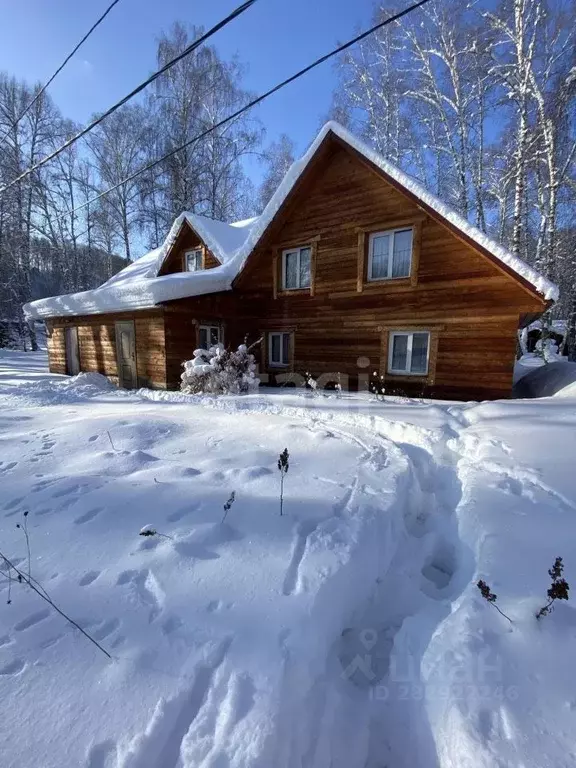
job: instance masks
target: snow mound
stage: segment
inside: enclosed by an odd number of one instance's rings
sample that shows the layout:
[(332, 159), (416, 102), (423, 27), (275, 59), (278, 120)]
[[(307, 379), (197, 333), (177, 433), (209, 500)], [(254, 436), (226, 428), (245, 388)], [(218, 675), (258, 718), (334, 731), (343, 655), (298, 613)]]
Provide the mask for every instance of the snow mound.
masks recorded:
[(12, 395), (20, 406), (26, 405), (37, 406), (63, 404), (74, 401), (79, 402), (97, 397), (105, 393), (111, 393), (122, 396), (121, 392), (103, 375), (96, 373), (81, 373), (76, 376), (57, 378), (47, 377), (43, 380), (33, 381), (11, 386), (2, 386), (2, 395)]
[(523, 376), (520, 380), (515, 383), (513, 390), (513, 398), (536, 398), (554, 396), (572, 396), (576, 394), (576, 363), (566, 362), (555, 362), (542, 364)]

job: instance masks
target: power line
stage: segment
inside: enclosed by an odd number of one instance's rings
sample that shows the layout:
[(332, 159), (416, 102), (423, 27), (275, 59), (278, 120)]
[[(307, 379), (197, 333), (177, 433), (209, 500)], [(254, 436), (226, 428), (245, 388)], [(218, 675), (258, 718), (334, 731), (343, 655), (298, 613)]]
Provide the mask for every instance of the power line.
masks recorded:
[(306, 74), (313, 69), (364, 39), (380, 29), (396, 21), (430, 1), (431, 0), (420, 0), (418, 2), (379, 23), (319, 58), (307, 66), (251, 101), (227, 117), (161, 157), (149, 163), (109, 188), (55, 220), (59, 221), (71, 216), (107, 195), (124, 184), (128, 183), (141, 174), (147, 172), (191, 145), (204, 138), (211, 133), (235, 119), (267, 98)]
[(69, 139), (57, 149), (43, 158), (23, 172), (17, 177), (0, 189), (0, 194), (4, 192), (56, 157), (62, 152), (74, 144), (122, 106), (177, 63), (200, 46), (221, 29), (253, 5), (258, 0), (248, 0), (191, 44), (180, 53), (105, 112), (90, 123)]
[[(70, 60), (111, 11), (120, 0), (114, 0), (105, 11), (68, 55), (45, 84), (40, 88), (30, 103), (24, 109), (14, 123), (14, 127), (16, 126), (39, 99)], [(1, 143), (6, 139), (10, 132), (10, 129), (0, 140)]]

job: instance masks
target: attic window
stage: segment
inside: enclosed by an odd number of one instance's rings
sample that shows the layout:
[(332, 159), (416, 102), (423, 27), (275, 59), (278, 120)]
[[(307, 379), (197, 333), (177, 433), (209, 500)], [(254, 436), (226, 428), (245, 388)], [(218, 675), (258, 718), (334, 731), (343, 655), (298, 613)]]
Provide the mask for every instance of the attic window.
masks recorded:
[(299, 289), (310, 288), (311, 282), (311, 247), (299, 248), (284, 250), (282, 254), (282, 290), (295, 290)]
[(191, 272), (195, 271), (199, 271), (203, 269), (203, 254), (202, 249), (194, 249), (185, 252), (184, 257), (185, 267), (185, 271)]
[(413, 227), (403, 228), (370, 234), (369, 245), (368, 281), (405, 278), (410, 276), (412, 256), (413, 232)]

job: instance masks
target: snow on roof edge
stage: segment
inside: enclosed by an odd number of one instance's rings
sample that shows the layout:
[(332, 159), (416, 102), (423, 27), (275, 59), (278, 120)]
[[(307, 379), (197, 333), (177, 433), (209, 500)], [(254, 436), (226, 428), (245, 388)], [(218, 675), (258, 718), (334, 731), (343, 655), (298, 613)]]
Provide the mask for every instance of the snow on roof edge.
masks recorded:
[(23, 309), (27, 318), (41, 318), (103, 314), (148, 309), (153, 308), (166, 301), (231, 290), (231, 279), (228, 271), (220, 267), (195, 273), (181, 272), (150, 279), (145, 277), (120, 285), (41, 299), (24, 305)]

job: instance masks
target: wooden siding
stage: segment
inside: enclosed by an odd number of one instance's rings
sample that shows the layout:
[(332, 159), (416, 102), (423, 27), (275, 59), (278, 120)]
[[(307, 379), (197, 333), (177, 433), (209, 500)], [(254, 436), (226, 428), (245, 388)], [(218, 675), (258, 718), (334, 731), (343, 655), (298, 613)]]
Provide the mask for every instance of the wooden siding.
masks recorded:
[[(239, 344), (247, 332), (252, 340), (270, 330), (294, 330), (293, 372), (325, 376), (339, 372), (348, 377), (351, 385), (365, 387), (371, 371), (384, 371), (387, 388), (438, 397), (485, 399), (510, 396), (519, 315), (543, 312), (545, 302), (423, 210), (414, 201), (390, 185), (374, 168), (334, 141), (319, 151), (319, 157), (298, 184), (235, 282), (234, 292), (182, 300), (166, 306), (167, 385), (176, 386), (182, 363), (191, 351), (193, 321), (198, 318), (227, 322), (226, 344)], [(415, 269), (407, 280), (367, 282), (365, 275), (367, 234), (396, 226), (398, 222), (415, 224)], [(415, 327), (430, 330), (434, 363), (426, 377), (389, 376), (382, 354), (388, 332)], [(278, 291), (278, 254), (289, 245), (313, 245), (313, 291)], [(279, 370), (267, 368), (265, 349), (260, 361), (263, 370), (274, 378)]]
[(115, 321), (134, 321), (138, 386), (158, 388), (166, 388), (166, 372), (163, 311), (160, 309), (137, 312), (126, 312), (112, 314), (54, 318), (49, 321), (49, 336), (48, 343), (50, 370), (55, 373), (66, 373), (65, 328), (72, 325), (78, 329), (80, 365), (82, 371), (101, 373), (117, 384), (118, 380), (115, 327)]
[[(159, 311), (54, 321), (50, 347), (51, 366), (60, 373), (65, 362), (62, 327), (68, 322), (78, 325), (83, 370), (98, 370), (113, 377), (117, 375), (113, 319), (135, 319), (139, 382), (178, 388), (183, 364), (198, 345), (199, 324), (220, 325), (226, 346), (236, 347), (247, 336), (250, 343), (262, 337), (262, 349), (257, 354), (263, 375), (273, 382), (310, 372), (324, 385), (341, 373), (343, 385), (367, 390), (372, 372), (383, 373), (387, 390), (443, 398), (486, 399), (510, 396), (519, 318), (541, 315), (547, 304), (530, 287), (469, 242), (387, 179), (377, 168), (335, 139), (327, 139), (291, 192), (230, 291), (169, 302)], [(367, 247), (370, 233), (397, 226), (414, 225), (414, 246), (411, 275), (398, 280), (370, 282), (366, 275)], [(390, 331), (428, 330), (430, 334), (430, 363), (427, 376), (388, 375), (387, 356)], [(310, 290), (282, 291), (279, 287), (279, 258), (284, 247), (312, 246), (312, 278)], [(280, 370), (268, 367), (267, 334), (272, 331), (291, 331), (290, 366)], [(190, 227), (184, 227), (165, 263), (162, 274), (181, 270), (183, 251), (201, 243)]]
[(187, 223), (184, 223), (174, 243), (170, 249), (159, 272), (159, 275), (166, 275), (185, 271), (184, 255), (185, 251), (198, 248), (202, 249), (203, 255), (203, 268), (208, 269), (216, 267), (220, 265), (219, 261)]
[(64, 327), (57, 326), (54, 319), (49, 319), (46, 324), (47, 328), (47, 344), (50, 372), (58, 374), (67, 374), (66, 351), (65, 332)]

